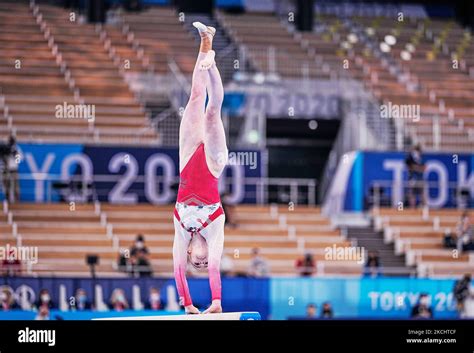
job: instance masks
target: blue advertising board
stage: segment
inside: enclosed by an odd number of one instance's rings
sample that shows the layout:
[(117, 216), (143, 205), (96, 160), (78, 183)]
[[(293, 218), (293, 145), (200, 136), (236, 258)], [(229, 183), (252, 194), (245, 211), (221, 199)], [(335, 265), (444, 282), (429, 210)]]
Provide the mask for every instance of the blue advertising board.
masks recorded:
[[(408, 185), (408, 175), (405, 161), (408, 153), (398, 152), (369, 152), (357, 151), (350, 154), (350, 159), (341, 159), (336, 174), (340, 171), (349, 168), (347, 172), (339, 173), (344, 178), (333, 178), (339, 183), (332, 188), (333, 192), (329, 192), (326, 200), (342, 198), (336, 202), (342, 205), (345, 211), (361, 211), (368, 208), (367, 200), (371, 193), (371, 189), (376, 185), (382, 188), (382, 197), (386, 199), (389, 204), (395, 207), (405, 200)], [(469, 191), (469, 195), (463, 201), (467, 207), (474, 207), (474, 154), (440, 153), (423, 153), (422, 158), (426, 168), (423, 177), (427, 190), (427, 203), (432, 208), (458, 207), (460, 201), (459, 190), (463, 189)]]
[[(162, 301), (167, 305), (170, 286), (177, 299), (174, 278), (142, 278), (138, 279), (122, 278), (102, 278), (94, 280), (90, 278), (51, 278), (47, 277), (27, 278), (23, 277), (11, 278), (4, 277), (0, 281), (0, 289), (6, 288), (13, 293), (18, 302), (21, 302), (21, 297), (25, 296), (30, 303), (34, 303), (38, 299), (38, 295), (41, 289), (47, 289), (50, 293), (56, 309), (61, 296), (64, 296), (63, 300), (69, 301), (79, 287), (84, 289), (88, 297), (92, 298), (93, 289), (97, 286), (101, 287), (103, 295), (103, 301), (107, 304), (114, 289), (118, 288), (122, 289), (127, 300), (131, 304), (134, 289), (139, 291), (141, 302), (146, 302), (151, 287), (160, 289)], [(263, 319), (269, 315), (269, 302), (268, 298), (269, 288), (269, 279), (222, 278), (222, 286), (223, 308), (225, 312), (256, 311), (260, 313)], [(207, 308), (211, 301), (211, 293), (208, 278), (189, 278), (188, 282), (194, 305), (199, 308)], [(0, 311), (0, 319), (24, 318), (29, 315), (11, 314)], [(136, 316), (141, 314), (137, 311), (133, 315), (129, 313), (124, 316)], [(74, 315), (67, 316), (59, 315), (65, 318), (74, 318)], [(64, 293), (61, 294), (61, 287)], [(86, 319), (85, 315), (81, 316)]]
[(454, 281), (450, 280), (419, 279), (413, 278), (354, 278), (334, 279), (273, 278), (270, 283), (271, 319), (282, 320), (291, 317), (304, 317), (307, 304), (312, 303), (318, 307), (318, 315), (323, 303), (327, 301), (331, 303), (335, 318), (372, 318), (409, 319), (411, 308), (416, 304), (420, 293), (428, 293), (435, 318), (456, 318), (455, 304), (452, 293)]
[[(318, 316), (324, 302), (330, 302), (334, 312), (334, 318), (363, 319), (409, 319), (412, 307), (416, 304), (421, 293), (427, 293), (435, 319), (452, 319), (457, 317), (452, 291), (455, 279), (383, 278), (353, 278), (222, 278), (223, 308), (225, 312), (258, 311), (263, 319), (283, 320), (289, 318), (304, 318), (307, 304), (312, 303), (318, 307)], [(0, 288), (9, 288), (18, 300), (25, 294), (30, 302), (36, 301), (40, 289), (47, 288), (57, 306), (61, 295), (66, 299), (70, 298), (78, 288), (83, 288), (90, 298), (94, 286), (98, 285), (102, 288), (103, 300), (107, 303), (113, 290), (117, 288), (122, 288), (130, 304), (132, 300), (132, 292), (138, 290), (141, 301), (145, 302), (151, 287), (159, 288), (165, 305), (170, 291), (177, 295), (173, 278), (144, 278), (140, 279), (120, 278), (102, 278), (94, 280), (87, 278), (3, 278), (0, 282)], [(189, 278), (188, 281), (194, 304), (199, 308), (205, 308), (210, 304), (211, 296), (208, 279)], [(0, 319), (30, 318), (31, 314), (21, 314), (17, 312), (0, 312)], [(78, 319), (77, 315), (70, 312), (58, 315), (65, 319)], [(149, 315), (149, 313), (135, 310), (133, 315), (127, 312), (125, 316)], [(83, 314), (81, 318), (86, 319), (94, 316)]]
[[(146, 202), (156, 204), (165, 204), (175, 201), (179, 170), (179, 154), (177, 148), (115, 147), (103, 147), (75, 144), (19, 144), (20, 156), (19, 170), (20, 178), (20, 195), (22, 201), (47, 202), (59, 201), (65, 192), (55, 188), (55, 182), (68, 182), (72, 179), (81, 182), (92, 182), (99, 201), (114, 203), (131, 203)], [(229, 202), (244, 203), (256, 203), (257, 199), (256, 184), (248, 181), (262, 176), (263, 165), (260, 150), (231, 150), (228, 157), (229, 161), (220, 180), (220, 190), (229, 192)], [(3, 192), (0, 197), (4, 197)]]

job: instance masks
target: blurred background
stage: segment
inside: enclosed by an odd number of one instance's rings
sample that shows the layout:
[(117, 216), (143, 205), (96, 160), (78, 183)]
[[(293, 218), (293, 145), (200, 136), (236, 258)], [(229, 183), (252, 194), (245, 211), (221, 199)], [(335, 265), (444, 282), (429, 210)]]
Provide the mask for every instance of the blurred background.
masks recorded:
[[(0, 1), (0, 175), (2, 179), (0, 197), (0, 319), (84, 319), (116, 315), (130, 316), (181, 313), (172, 275), (173, 208), (179, 179), (178, 136), (180, 120), (189, 95), (191, 75), (199, 47), (199, 37), (191, 22), (200, 21), (217, 29), (213, 47), (225, 87), (223, 117), (229, 149), (229, 163), (219, 184), (227, 217), (225, 248), (222, 265), (224, 311), (259, 311), (264, 319), (411, 318), (447, 318), (474, 317), (474, 291), (470, 277), (474, 270), (474, 51), (474, 2), (468, 1), (427, 2), (288, 0), (173, 0)], [(211, 302), (207, 277), (189, 270), (189, 281), (195, 305), (202, 309)]]

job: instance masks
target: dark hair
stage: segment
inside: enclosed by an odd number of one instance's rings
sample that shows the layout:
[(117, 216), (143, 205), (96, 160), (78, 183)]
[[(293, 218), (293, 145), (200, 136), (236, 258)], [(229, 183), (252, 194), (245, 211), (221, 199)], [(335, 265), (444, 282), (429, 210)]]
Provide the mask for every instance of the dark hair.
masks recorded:
[(143, 242), (144, 240), (144, 236), (142, 234), (138, 234), (136, 238), (136, 241), (139, 241)]

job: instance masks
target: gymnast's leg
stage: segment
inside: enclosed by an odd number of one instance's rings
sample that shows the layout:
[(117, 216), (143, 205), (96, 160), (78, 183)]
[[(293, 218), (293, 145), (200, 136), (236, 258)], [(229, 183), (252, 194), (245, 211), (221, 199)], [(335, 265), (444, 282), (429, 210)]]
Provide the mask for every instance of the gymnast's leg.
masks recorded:
[(205, 59), (212, 47), (212, 33), (208, 33), (208, 29), (204, 26), (206, 30), (200, 29), (201, 40), (200, 49), (193, 72), (192, 79), (192, 86), (189, 100), (184, 111), (180, 126), (179, 138), (180, 160), (180, 171), (182, 170), (195, 151), (198, 145), (204, 141), (204, 117), (206, 94), (206, 87), (208, 84), (209, 77), (208, 73), (200, 68), (201, 62)]
[[(227, 162), (228, 152), (224, 128), (221, 117), (221, 111), (224, 95), (224, 91), (221, 76), (215, 62), (213, 62), (209, 70), (208, 69), (209, 77), (208, 89), (209, 97), (205, 115), (204, 134), (204, 143), (207, 161), (209, 167), (214, 176), (219, 177), (223, 170)], [(206, 59), (207, 62), (212, 56), (212, 61), (214, 61), (214, 52), (212, 50)]]

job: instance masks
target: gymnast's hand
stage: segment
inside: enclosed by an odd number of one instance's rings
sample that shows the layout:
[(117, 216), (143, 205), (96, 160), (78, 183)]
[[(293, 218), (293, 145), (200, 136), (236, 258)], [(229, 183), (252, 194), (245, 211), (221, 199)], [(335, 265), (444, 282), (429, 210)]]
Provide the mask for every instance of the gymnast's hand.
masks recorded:
[(213, 300), (211, 305), (208, 309), (203, 312), (203, 314), (214, 313), (222, 313), (222, 311), (221, 300), (215, 299), (217, 300)]
[(190, 306), (186, 306), (185, 309), (186, 314), (200, 314), (200, 311), (193, 305), (188, 305)]

